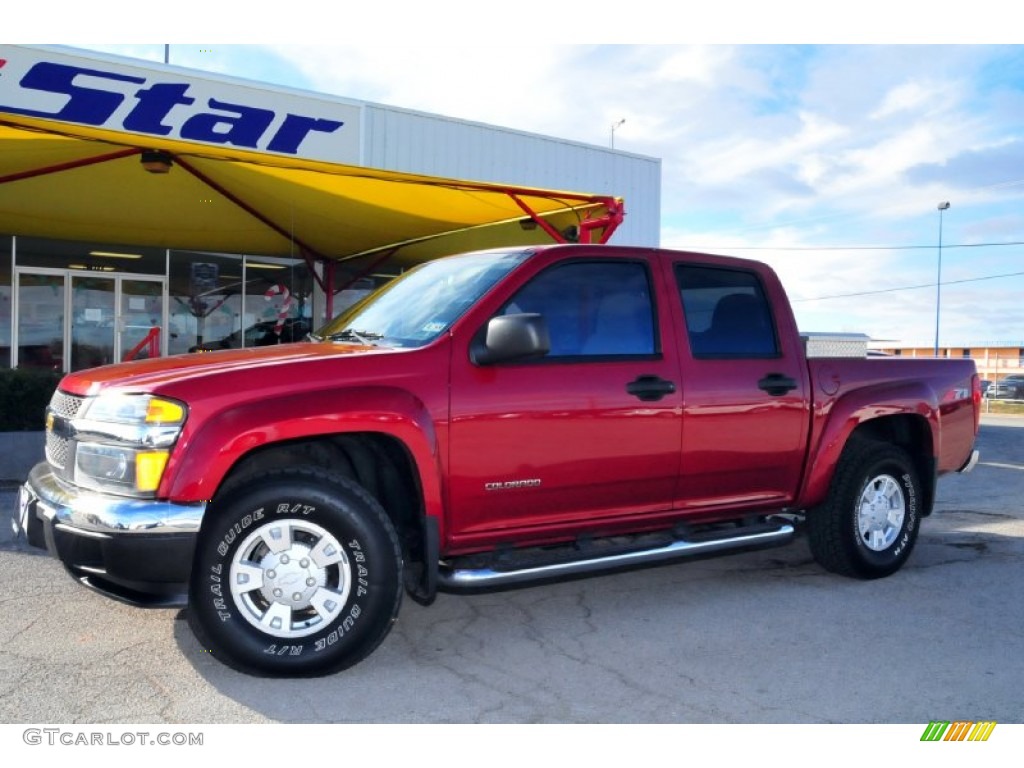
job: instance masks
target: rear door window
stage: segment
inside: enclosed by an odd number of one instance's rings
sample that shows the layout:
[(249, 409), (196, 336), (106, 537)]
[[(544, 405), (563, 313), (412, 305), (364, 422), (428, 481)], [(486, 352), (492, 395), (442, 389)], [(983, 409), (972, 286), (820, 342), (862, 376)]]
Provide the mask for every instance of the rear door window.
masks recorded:
[(724, 268), (690, 265), (677, 265), (675, 271), (692, 354), (696, 358), (770, 358), (779, 356), (777, 336), (771, 310), (758, 276), (752, 272)]

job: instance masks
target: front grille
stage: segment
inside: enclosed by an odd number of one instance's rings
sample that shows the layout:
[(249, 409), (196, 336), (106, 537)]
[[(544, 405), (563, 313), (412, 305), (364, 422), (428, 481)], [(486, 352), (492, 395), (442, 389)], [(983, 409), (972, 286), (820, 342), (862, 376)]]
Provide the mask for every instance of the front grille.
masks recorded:
[(50, 403), (50, 408), (55, 415), (70, 419), (75, 417), (86, 399), (62, 392), (58, 390), (54, 394)]
[(57, 470), (65, 470), (71, 455), (72, 445), (68, 422), (77, 416), (86, 399), (57, 390), (54, 394), (50, 402), (49, 410), (52, 415), (46, 434), (46, 442), (45, 451), (47, 462)]
[(64, 469), (66, 465), (68, 457), (70, 445), (70, 439), (55, 434), (49, 430), (46, 435), (46, 445), (45, 449), (47, 462), (52, 466), (59, 469)]

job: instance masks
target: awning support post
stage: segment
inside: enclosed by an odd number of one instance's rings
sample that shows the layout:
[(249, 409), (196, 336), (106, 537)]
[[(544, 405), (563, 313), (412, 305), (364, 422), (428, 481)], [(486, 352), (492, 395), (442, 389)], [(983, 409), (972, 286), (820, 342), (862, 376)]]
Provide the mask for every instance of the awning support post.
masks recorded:
[(590, 244), (593, 230), (603, 229), (603, 233), (600, 238), (599, 244), (606, 244), (611, 237), (624, 220), (624, 207), (618, 199), (609, 198), (604, 201), (607, 213), (601, 217), (583, 220), (580, 225), (580, 241)]
[(313, 273), (325, 294), (325, 313), (327, 322), (333, 319), (334, 313), (333, 309), (335, 290), (334, 290), (336, 262), (332, 260), (321, 260), (324, 267), (324, 274), (323, 279), (319, 279), (314, 269)]

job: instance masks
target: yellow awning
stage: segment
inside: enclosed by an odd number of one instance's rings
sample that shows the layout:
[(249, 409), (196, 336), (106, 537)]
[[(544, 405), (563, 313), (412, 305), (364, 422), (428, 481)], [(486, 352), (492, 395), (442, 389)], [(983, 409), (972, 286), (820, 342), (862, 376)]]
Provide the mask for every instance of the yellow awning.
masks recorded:
[[(621, 221), (621, 200), (607, 196), (463, 181), (306, 160), (87, 127), (50, 120), (0, 113), (0, 233), (132, 245), (278, 256), (299, 256), (349, 262), (351, 267), (376, 262), (389, 253), (388, 265), (406, 266), (449, 253), (478, 248), (552, 242), (553, 233), (575, 228), (592, 242), (604, 241)], [(148, 173), (140, 163), (142, 151), (166, 151), (174, 160), (169, 173)], [(520, 223), (531, 212), (544, 222), (528, 231)]]

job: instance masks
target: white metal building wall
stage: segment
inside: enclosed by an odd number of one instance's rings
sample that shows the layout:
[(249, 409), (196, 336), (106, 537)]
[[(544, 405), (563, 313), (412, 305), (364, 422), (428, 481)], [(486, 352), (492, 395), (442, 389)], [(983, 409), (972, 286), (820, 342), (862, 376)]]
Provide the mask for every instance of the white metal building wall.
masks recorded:
[(661, 163), (660, 159), (503, 128), (379, 105), (367, 104), (364, 108), (362, 164), (370, 167), (462, 179), (620, 196), (625, 199), (626, 220), (610, 241), (614, 244), (657, 247), (660, 242), (660, 209)]

